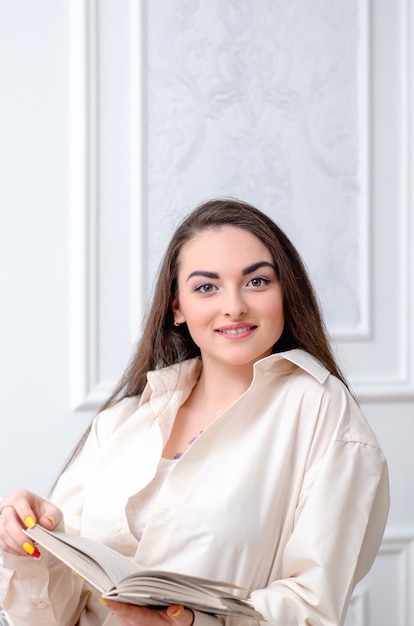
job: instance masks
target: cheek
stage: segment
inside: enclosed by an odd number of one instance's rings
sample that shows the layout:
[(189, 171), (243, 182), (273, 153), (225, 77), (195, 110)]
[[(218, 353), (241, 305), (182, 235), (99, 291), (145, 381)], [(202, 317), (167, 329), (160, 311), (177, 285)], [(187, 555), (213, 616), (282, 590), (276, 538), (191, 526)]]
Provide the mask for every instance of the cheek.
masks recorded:
[(274, 321), (280, 319), (282, 322), (284, 319), (283, 302), (281, 298), (271, 297), (268, 301), (263, 303), (263, 314), (270, 318), (274, 318)]
[(204, 327), (210, 323), (212, 317), (204, 307), (194, 307), (191, 311), (186, 317), (187, 325), (190, 330), (194, 328), (194, 331), (201, 331)]
[(186, 323), (190, 332), (199, 330), (210, 320), (211, 316), (209, 313), (209, 308), (205, 302), (201, 303), (194, 301), (191, 302), (191, 305), (183, 299), (181, 306), (181, 310), (184, 315)]

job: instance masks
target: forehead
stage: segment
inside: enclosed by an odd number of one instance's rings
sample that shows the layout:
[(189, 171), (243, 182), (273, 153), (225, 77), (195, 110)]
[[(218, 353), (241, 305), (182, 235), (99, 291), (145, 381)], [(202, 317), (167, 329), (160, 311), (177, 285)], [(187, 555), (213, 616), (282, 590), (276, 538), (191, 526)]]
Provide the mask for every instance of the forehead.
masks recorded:
[(181, 267), (195, 264), (200, 267), (206, 264), (218, 267), (237, 264), (243, 267), (260, 260), (272, 262), (272, 256), (269, 250), (257, 236), (242, 228), (226, 225), (215, 228), (208, 228), (198, 233), (185, 243), (180, 251), (179, 262)]

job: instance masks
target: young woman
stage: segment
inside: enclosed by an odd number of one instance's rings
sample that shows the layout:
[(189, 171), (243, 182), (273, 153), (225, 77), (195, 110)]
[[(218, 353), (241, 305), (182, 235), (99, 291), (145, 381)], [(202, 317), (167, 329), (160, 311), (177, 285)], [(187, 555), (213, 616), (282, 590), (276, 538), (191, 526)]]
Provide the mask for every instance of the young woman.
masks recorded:
[[(118, 624), (142, 626), (220, 624), (220, 618), (176, 606), (155, 610), (110, 602), (107, 606), (60, 562), (35, 547), (22, 530), (35, 522), (49, 528), (56, 526), (94, 539), (132, 556), (146, 568), (166, 569), (233, 583), (243, 588), (271, 626), (330, 626), (343, 624), (353, 587), (369, 570), (381, 542), (389, 505), (387, 469), (383, 453), (346, 384), (332, 354), (313, 290), (297, 251), (276, 224), (253, 206), (232, 200), (213, 200), (195, 209), (177, 229), (165, 255), (143, 336), (129, 367), (55, 485), (50, 501), (20, 489), (0, 502), (0, 546), (3, 556), (0, 585), (0, 600), (14, 626), (41, 624), (45, 626)], [(227, 617), (227, 624), (236, 625), (239, 620)]]

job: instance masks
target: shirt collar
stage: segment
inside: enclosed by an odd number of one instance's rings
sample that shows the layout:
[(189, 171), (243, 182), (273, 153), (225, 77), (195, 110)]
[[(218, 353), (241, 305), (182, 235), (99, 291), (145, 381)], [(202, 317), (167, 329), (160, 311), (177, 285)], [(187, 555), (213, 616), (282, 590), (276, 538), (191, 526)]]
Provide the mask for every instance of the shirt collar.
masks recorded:
[(323, 384), (330, 374), (329, 370), (317, 359), (309, 353), (301, 349), (294, 349), (287, 351), (273, 354), (259, 361), (255, 364), (255, 368), (273, 369), (277, 368), (278, 361), (287, 361), (294, 364), (314, 377), (319, 383)]
[(152, 391), (169, 391), (182, 390), (195, 385), (200, 375), (202, 367), (202, 362), (200, 358), (192, 358), (164, 368), (148, 372), (147, 379)]
[[(155, 391), (181, 391), (186, 390), (189, 392), (194, 386), (199, 378), (202, 367), (202, 362), (200, 358), (193, 358), (162, 369), (150, 371), (147, 376), (150, 390)], [(288, 351), (273, 354), (258, 361), (255, 365), (255, 370), (277, 370), (281, 362), (286, 361), (294, 364), (298, 367), (307, 372), (322, 384), (326, 380), (330, 373), (315, 357), (303, 350), (299, 349), (293, 349)]]

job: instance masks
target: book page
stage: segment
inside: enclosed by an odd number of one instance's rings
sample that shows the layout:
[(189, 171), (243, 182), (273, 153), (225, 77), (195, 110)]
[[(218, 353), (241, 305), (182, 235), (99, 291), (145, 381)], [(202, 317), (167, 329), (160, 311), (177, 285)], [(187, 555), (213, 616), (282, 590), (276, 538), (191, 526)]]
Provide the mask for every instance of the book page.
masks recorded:
[(141, 568), (131, 559), (106, 546), (89, 539), (56, 531), (51, 532), (37, 524), (34, 528), (25, 530), (26, 534), (95, 586), (100, 592), (106, 592), (113, 588), (120, 579), (142, 572)]
[(163, 571), (146, 571), (131, 558), (121, 554), (106, 546), (84, 537), (71, 535), (58, 531), (49, 531), (38, 525), (23, 532), (71, 568), (100, 592), (103, 597), (142, 606), (157, 607), (166, 607), (172, 604), (181, 604), (193, 609), (215, 614), (240, 616), (262, 621), (262, 616), (254, 609), (252, 605), (229, 592), (228, 589), (241, 589), (232, 584), (218, 581), (212, 581), (188, 575)]

